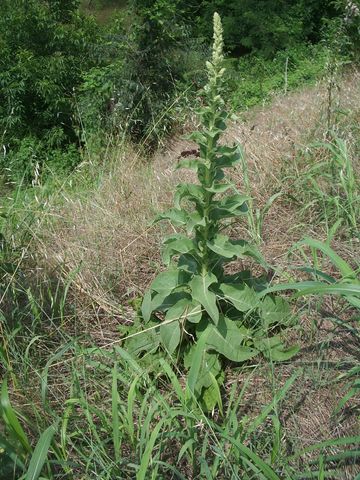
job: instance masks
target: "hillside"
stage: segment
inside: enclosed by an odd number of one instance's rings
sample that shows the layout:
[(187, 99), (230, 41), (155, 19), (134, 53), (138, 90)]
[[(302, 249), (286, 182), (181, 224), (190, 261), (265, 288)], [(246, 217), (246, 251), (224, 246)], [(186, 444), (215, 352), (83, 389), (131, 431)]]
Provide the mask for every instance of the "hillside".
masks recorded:
[[(355, 2), (310, 2), (237, 0), (202, 2), (176, 0), (86, 1), (68, 0), (5, 0), (0, 6), (2, 32), (0, 40), (0, 116), (3, 154), (0, 159), (0, 480), (284, 480), (329, 479), (360, 480), (360, 349), (360, 74), (358, 56), (360, 9)], [(113, 15), (116, 8), (126, 5), (120, 15)], [(212, 35), (212, 51), (206, 46)]]
[[(56, 294), (62, 308), (37, 326), (36, 349), (29, 350), (25, 361), (34, 379), (29, 385), (17, 359), (13, 366), (19, 385), (12, 395), (18, 408), (26, 408), (30, 416), (39, 414), (42, 408), (40, 398), (29, 411), (26, 399), (37, 394), (44, 365), (37, 352), (47, 350), (46, 395), (51, 405), (50, 415), (62, 415), (64, 402), (72, 419), (71, 429), (76, 438), (67, 440), (71, 446), (70, 459), (78, 465), (76, 478), (94, 478), (85, 465), (83, 456), (89, 447), (92, 452), (90, 463), (100, 461), (93, 440), (91, 445), (81, 445), (84, 433), (94, 435), (100, 428), (111, 434), (111, 372), (106, 366), (111, 361), (113, 349), (123, 345), (122, 327), (133, 323), (140, 297), (161, 268), (160, 249), (165, 227), (149, 224), (155, 215), (170, 205), (175, 183), (193, 178), (173, 171), (179, 159), (195, 148), (193, 143), (179, 138), (174, 138), (146, 164), (135, 151), (124, 146), (110, 149), (106, 163), (112, 165), (98, 176), (92, 187), (72, 190), (62, 185), (50, 198), (38, 221), (32, 224), (32, 237), (23, 256), (28, 264), (36, 266), (34, 272), (44, 293), (52, 281), (57, 283)], [(326, 141), (326, 84), (320, 83), (290, 94), (276, 96), (269, 106), (251, 110), (229, 126), (226, 142), (240, 142), (245, 148), (254, 203), (252, 208), (262, 210), (271, 196), (281, 192), (265, 215), (261, 230), (260, 249), (273, 268), (272, 283), (302, 277), (293, 268), (310, 264), (312, 260), (299, 250), (289, 253), (296, 242), (307, 236), (327, 242), (356, 270), (360, 253), (359, 238), (347, 234), (346, 219), (332, 229), (336, 217), (322, 217), (323, 198), (316, 203), (313, 187), (327, 181), (312, 167), (329, 158), (327, 151), (315, 143)], [(277, 456), (282, 463), (287, 455), (301, 454), (302, 469), (310, 468), (314, 457), (311, 446), (332, 439), (327, 455), (341, 454), (342, 448), (336, 446), (336, 439), (353, 439), (360, 435), (356, 397), (342, 414), (334, 412), (343, 395), (345, 383), (336, 381), (340, 373), (357, 364), (358, 342), (347, 328), (339, 327), (338, 322), (346, 322), (356, 328), (356, 322), (343, 302), (329, 296), (321, 300), (301, 299), (292, 305), (299, 315), (299, 324), (286, 340), (298, 343), (301, 351), (289, 362), (270, 364), (260, 358), (244, 369), (228, 369), (222, 395), (225, 403), (236, 391), (240, 395), (236, 413), (239, 423), (242, 418), (255, 419), (277, 394), (276, 414), (282, 424)], [(143, 372), (139, 378), (125, 366), (127, 361), (119, 349), (122, 374), (118, 401), (119, 409), (130, 408), (135, 422), (134, 428), (137, 436), (133, 447), (124, 439), (121, 453), (125, 465), (142, 452), (140, 435), (150, 435), (143, 410), (156, 408), (137, 383), (141, 377), (152, 392), (153, 380)], [(346, 141), (356, 174), (360, 172), (358, 152), (359, 72), (351, 69), (339, 82), (337, 107), (342, 113), (336, 124), (336, 135)], [(163, 377), (157, 390), (163, 400), (154, 400), (161, 415), (165, 415), (169, 430), (178, 428), (162, 409), (176, 408), (178, 399)], [(256, 435), (247, 437), (259, 455), (265, 456), (274, 435), (272, 423), (263, 422)], [(159, 435), (155, 440), (158, 453), (152, 453), (171, 465), (170, 456), (178, 456), (180, 446)], [(205, 440), (210, 458), (217, 437), (207, 437), (216, 424), (222, 425), (219, 413), (212, 413), (209, 425), (199, 432), (198, 443)], [(76, 415), (72, 406), (83, 400), (66, 400), (75, 392), (72, 375), (82, 375), (79, 395), (86, 395)], [(359, 467), (340, 460), (338, 471), (343, 479), (352, 479), (360, 472)], [(245, 223), (234, 224), (231, 235), (256, 240), (256, 233)], [(318, 268), (332, 275), (337, 273), (324, 255), (318, 258)], [(197, 478), (189, 463), (184, 460), (177, 465), (185, 478)], [(231, 175), (240, 189), (246, 190), (242, 168), (237, 168)], [(79, 171), (72, 181), (84, 186), (86, 167), (83, 173)], [(21, 345), (10, 344), (8, 355), (20, 354)], [(139, 389), (136, 398), (127, 398), (130, 384)], [(87, 370), (80, 372), (82, 358), (86, 358)], [(179, 370), (179, 382), (184, 383), (187, 376)], [(250, 262), (240, 267), (259, 268)], [(129, 464), (127, 478), (134, 478)], [(227, 472), (231, 465), (224, 461), (223, 467)], [(220, 435), (223, 449), (229, 448)], [(225, 472), (216, 478), (229, 478)], [(160, 478), (173, 478), (169, 473)], [(80, 428), (83, 433), (76, 439)]]

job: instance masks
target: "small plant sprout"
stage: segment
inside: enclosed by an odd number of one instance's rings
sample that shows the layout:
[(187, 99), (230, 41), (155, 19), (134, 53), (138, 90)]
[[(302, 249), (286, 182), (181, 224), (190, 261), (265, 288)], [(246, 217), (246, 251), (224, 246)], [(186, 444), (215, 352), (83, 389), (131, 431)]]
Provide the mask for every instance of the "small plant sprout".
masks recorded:
[(232, 240), (225, 232), (232, 220), (247, 217), (249, 197), (239, 192), (226, 176), (226, 170), (242, 163), (243, 153), (239, 146), (224, 146), (218, 142), (226, 127), (227, 114), (222, 94), (225, 85), (222, 27), (219, 15), (214, 13), (214, 40), (211, 61), (207, 62), (208, 82), (203, 91), (204, 106), (199, 112), (202, 130), (193, 132), (190, 137), (199, 147), (199, 158), (185, 158), (179, 163), (178, 168), (188, 168), (197, 173), (198, 183), (182, 183), (177, 186), (174, 198), (174, 207), (158, 216), (157, 220), (168, 220), (179, 232), (166, 238), (164, 242), (163, 259), (168, 268), (157, 276), (144, 296), (141, 309), (142, 319), (146, 324), (143, 333), (134, 336), (127, 344), (128, 349), (136, 354), (157, 349), (162, 346), (169, 355), (176, 354), (190, 370), (188, 384), (192, 392), (206, 410), (210, 410), (217, 404), (221, 406), (220, 386), (224, 379), (223, 361), (244, 362), (261, 353), (266, 357), (275, 361), (287, 360), (298, 351), (297, 347), (286, 349), (281, 341), (280, 330), (292, 324), (293, 320), (288, 303), (283, 298), (263, 294), (267, 286), (265, 277), (254, 278), (248, 270), (231, 273), (224, 266), (238, 259), (250, 259), (266, 269), (266, 263), (255, 246), (242, 239)]

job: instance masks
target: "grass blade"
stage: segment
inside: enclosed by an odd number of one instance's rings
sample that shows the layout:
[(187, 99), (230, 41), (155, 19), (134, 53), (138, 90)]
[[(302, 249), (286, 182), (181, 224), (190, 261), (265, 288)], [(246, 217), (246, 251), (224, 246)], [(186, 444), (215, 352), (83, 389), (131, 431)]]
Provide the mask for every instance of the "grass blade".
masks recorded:
[(25, 480), (36, 480), (39, 478), (42, 469), (46, 460), (52, 439), (57, 430), (57, 426), (52, 425), (45, 430), (41, 435), (31, 458), (28, 470), (26, 474)]

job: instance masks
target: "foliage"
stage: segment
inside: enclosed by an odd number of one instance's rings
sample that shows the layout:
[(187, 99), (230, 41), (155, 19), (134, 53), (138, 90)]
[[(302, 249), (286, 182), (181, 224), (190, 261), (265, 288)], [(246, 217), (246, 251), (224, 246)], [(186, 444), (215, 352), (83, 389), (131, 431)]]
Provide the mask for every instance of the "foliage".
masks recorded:
[(218, 0), (210, 0), (203, 3), (202, 15), (197, 19), (199, 31), (204, 35), (209, 36), (210, 15), (212, 11), (217, 10), (223, 19), (224, 27), (224, 37), (230, 51), (240, 54), (254, 52), (266, 57), (273, 57), (277, 51), (294, 46), (305, 41), (319, 39), (317, 33), (321, 28), (322, 18), (335, 16), (335, 12), (330, 0), (316, 1), (318, 0), (293, 2), (289, 0), (274, 1), (234, 0), (230, 1)]
[[(207, 62), (208, 82), (204, 90), (205, 106), (199, 111), (203, 130), (192, 133), (190, 138), (199, 144), (200, 159), (184, 159), (179, 164), (179, 168), (189, 168), (197, 173), (199, 184), (181, 183), (177, 188), (175, 195), (175, 207), (158, 216), (158, 220), (168, 220), (176, 227), (181, 227), (188, 234), (177, 233), (164, 240), (163, 260), (169, 268), (157, 276), (144, 298), (142, 309), (145, 332), (129, 342), (129, 349), (138, 353), (154, 348), (160, 342), (170, 355), (177, 351), (184, 356), (184, 365), (188, 368), (195, 363), (203, 374), (196, 384), (195, 395), (203, 400), (206, 409), (211, 409), (216, 403), (222, 406), (218, 384), (224, 380), (220, 360), (221, 356), (236, 363), (248, 360), (260, 352), (274, 361), (287, 359), (297, 352), (296, 346), (287, 351), (282, 342), (279, 329), (292, 323), (290, 308), (285, 300), (270, 296), (260, 299), (261, 291), (267, 286), (264, 278), (254, 278), (248, 270), (232, 274), (226, 273), (224, 266), (236, 259), (252, 258), (266, 269), (266, 264), (255, 247), (244, 240), (232, 240), (223, 233), (230, 220), (246, 216), (248, 209), (246, 203), (248, 198), (239, 192), (225, 177), (224, 170), (241, 162), (243, 153), (238, 146), (230, 147), (218, 144), (220, 137), (226, 128), (227, 116), (221, 94), (224, 83), (222, 28), (219, 15), (214, 15), (214, 41), (212, 62)], [(194, 209), (189, 209), (189, 204), (194, 204)], [(196, 339), (197, 343), (193, 344), (190, 339)]]
[(237, 60), (231, 62), (230, 76), (231, 92), (231, 105), (235, 111), (247, 109), (259, 104), (269, 101), (275, 93), (280, 92), (286, 93), (303, 85), (314, 82), (315, 80), (323, 75), (327, 59), (327, 50), (320, 45), (308, 45), (304, 44), (283, 50), (278, 52), (273, 59), (267, 59), (261, 56), (249, 55), (244, 56)]
[[(37, 156), (37, 160), (41, 165), (46, 162), (45, 151), (68, 149), (67, 144), (77, 142), (74, 97), (74, 90), (80, 83), (83, 70), (88, 68), (91, 63), (89, 52), (90, 41), (96, 41), (96, 32), (94, 23), (90, 20), (80, 16), (77, 11), (77, 1), (73, 0), (66, 1), (4, 0), (0, 7), (0, 26), (2, 33), (0, 41), (0, 129), (5, 150), (11, 156), (5, 155), (2, 161), (2, 166), (10, 169), (15, 178), (21, 177), (31, 166), (31, 159)], [(66, 166), (58, 155), (57, 162), (61, 168)], [(13, 158), (20, 150), (20, 159)], [(70, 162), (78, 161), (78, 154)], [(38, 157), (39, 149), (43, 152)]]

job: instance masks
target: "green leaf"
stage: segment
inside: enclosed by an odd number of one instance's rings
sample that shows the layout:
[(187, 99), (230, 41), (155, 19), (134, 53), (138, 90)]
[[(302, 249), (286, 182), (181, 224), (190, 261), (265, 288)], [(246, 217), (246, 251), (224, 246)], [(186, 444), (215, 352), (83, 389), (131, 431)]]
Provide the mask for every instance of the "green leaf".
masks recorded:
[(254, 342), (255, 347), (259, 349), (264, 355), (266, 357), (273, 361), (277, 362), (286, 361), (293, 357), (299, 352), (300, 348), (299, 346), (294, 346), (286, 348), (282, 342), (279, 336), (272, 336), (274, 337), (264, 338), (259, 341)]
[(211, 193), (219, 194), (224, 193), (231, 188), (235, 188), (234, 184), (230, 183), (221, 183), (217, 181), (215, 181), (213, 185), (210, 187), (205, 188), (205, 190)]
[(151, 295), (151, 291), (147, 290), (143, 298), (141, 309), (142, 316), (145, 322), (145, 323), (149, 321), (151, 316), (152, 311), (151, 304), (152, 300)]
[(188, 215), (186, 211), (178, 209), (179, 208), (172, 208), (163, 213), (158, 215), (155, 220), (154, 223), (162, 220), (168, 220), (175, 226), (179, 226), (186, 225), (186, 224), (188, 220)]
[(185, 299), (191, 300), (190, 294), (183, 291), (177, 291), (179, 292), (174, 292), (168, 295), (162, 293), (155, 295), (152, 301), (151, 307), (153, 311), (165, 312), (179, 301)]
[(259, 298), (257, 294), (254, 290), (244, 283), (242, 284), (221, 284), (220, 289), (223, 293), (225, 299), (232, 303), (237, 310), (241, 312), (245, 312), (255, 309), (259, 304)]
[(140, 467), (136, 475), (136, 480), (144, 480), (149, 477), (150, 472), (148, 472), (148, 467), (151, 460), (151, 455), (154, 449), (155, 443), (162, 427), (165, 422), (165, 419), (161, 419), (156, 425), (150, 436), (150, 438), (146, 446), (144, 453), (141, 458)]
[(190, 296), (185, 297), (187, 298), (182, 298), (178, 301), (172, 306), (168, 310), (165, 319), (167, 321), (175, 320), (182, 321), (187, 320), (193, 323), (199, 323), (201, 319), (202, 315), (202, 308), (201, 304), (194, 300), (192, 300)]
[(201, 159), (195, 158), (182, 158), (184, 159), (180, 159), (176, 167), (176, 169), (180, 169), (182, 168), (189, 169), (195, 171), (197, 171), (199, 166), (202, 162)]
[(197, 331), (200, 339), (202, 335), (206, 334), (207, 338), (206, 344), (207, 348), (214, 350), (221, 354), (230, 360), (236, 362), (243, 362), (257, 355), (257, 350), (244, 346), (245, 337), (233, 321), (221, 315), (217, 326), (211, 325), (204, 322), (199, 324)]
[(186, 183), (184, 183), (177, 186), (176, 192), (174, 198), (174, 204), (177, 209), (181, 209), (181, 200), (185, 199), (189, 200), (195, 203), (196, 205), (201, 206), (203, 201), (205, 190), (201, 185)]
[(191, 273), (197, 273), (197, 272), (199, 268), (199, 262), (196, 257), (197, 256), (193, 255), (185, 254), (186, 255), (181, 255), (179, 258), (178, 265), (178, 269), (180, 269), (186, 272)]
[(206, 411), (211, 411), (218, 405), (221, 416), (223, 413), (223, 407), (220, 389), (218, 382), (214, 374), (210, 371), (208, 375), (211, 381), (211, 384), (203, 390), (201, 397), (203, 403)]
[(209, 290), (209, 287), (213, 284), (217, 282), (216, 276), (211, 273), (208, 273), (204, 275), (195, 275), (191, 281), (190, 285), (192, 292), (193, 299), (200, 303), (205, 309), (213, 321), (217, 323), (219, 319), (219, 312), (217, 306), (215, 293)]
[(222, 200), (221, 201), (213, 202), (212, 209), (210, 213), (210, 217), (214, 220), (218, 220), (224, 218), (228, 218), (232, 217), (246, 214), (248, 211), (248, 207), (246, 202), (249, 200), (249, 196), (238, 194), (229, 196)]
[[(170, 323), (164, 324), (160, 326), (160, 334), (161, 340), (163, 344), (170, 354), (172, 354), (180, 343), (181, 333), (179, 321), (173, 321)], [(167, 321), (167, 317), (165, 320)]]
[(234, 257), (241, 258), (251, 257), (256, 259), (259, 264), (267, 268), (268, 266), (265, 260), (257, 249), (244, 240), (240, 240), (232, 241), (225, 235), (217, 234), (212, 242), (207, 243), (208, 247), (217, 254), (230, 259)]
[(306, 238), (296, 244), (293, 248), (294, 249), (302, 245), (308, 245), (309, 247), (317, 249), (323, 252), (332, 262), (338, 269), (341, 273), (343, 277), (351, 279), (357, 279), (357, 275), (347, 262), (342, 259), (335, 251), (331, 249), (328, 245), (316, 240), (310, 238)]
[(177, 269), (176, 268), (172, 268), (158, 274), (152, 283), (150, 289), (156, 292), (161, 293), (170, 293), (177, 287), (181, 284), (186, 282), (186, 276)]
[(192, 233), (195, 227), (198, 226), (205, 226), (205, 218), (197, 212), (192, 212), (188, 217), (186, 228), (188, 234)]
[(195, 396), (195, 392), (199, 375), (201, 368), (203, 355), (205, 354), (207, 337), (208, 332), (204, 332), (204, 334), (198, 340), (196, 344), (193, 348), (193, 353), (191, 367), (187, 379), (186, 392), (188, 398), (190, 393)]
[(217, 157), (216, 163), (217, 167), (224, 168), (228, 168), (233, 167), (241, 162), (243, 158), (243, 151), (238, 147), (233, 148), (233, 147), (220, 147), (221, 155)]
[(276, 324), (280, 325), (283, 324), (287, 324), (291, 323), (291, 312), (290, 307), (287, 301), (280, 297), (274, 297), (267, 295), (261, 303), (259, 308), (259, 312), (262, 320), (264, 329), (268, 329), (270, 325)]
[(126, 343), (126, 351), (131, 355), (138, 355), (143, 352), (148, 352), (157, 349), (160, 343), (159, 324), (151, 321), (147, 323), (147, 328), (143, 331), (138, 332), (130, 337), (124, 339)]
[(185, 236), (180, 234), (177, 234), (167, 238), (164, 242), (165, 248), (163, 252), (163, 259), (165, 264), (168, 266), (173, 255), (180, 254), (185, 254), (190, 252), (194, 250), (194, 241)]
[(42, 433), (36, 446), (30, 461), (28, 470), (26, 474), (25, 480), (36, 480), (39, 478), (42, 469), (47, 458), (48, 453), (51, 443), (53, 437), (56, 432), (57, 427), (53, 425), (49, 427)]

